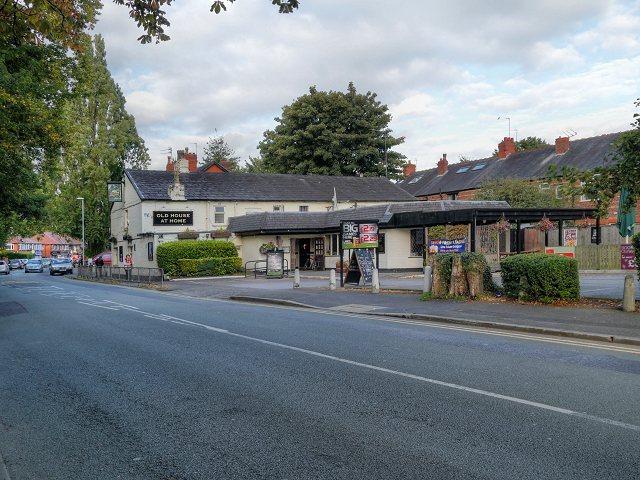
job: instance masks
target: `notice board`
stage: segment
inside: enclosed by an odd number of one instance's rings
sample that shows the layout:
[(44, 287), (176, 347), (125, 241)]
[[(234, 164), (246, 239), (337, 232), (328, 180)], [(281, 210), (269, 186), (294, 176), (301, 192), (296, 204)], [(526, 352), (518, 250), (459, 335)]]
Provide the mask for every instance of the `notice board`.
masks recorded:
[(274, 251), (268, 251), (266, 254), (266, 274), (267, 278), (284, 278), (284, 250), (276, 250)]
[(352, 254), (347, 272), (344, 280), (344, 284), (349, 284), (358, 285), (361, 278), (365, 287), (367, 284), (371, 285), (374, 267), (373, 260), (369, 251), (365, 249), (355, 249)]

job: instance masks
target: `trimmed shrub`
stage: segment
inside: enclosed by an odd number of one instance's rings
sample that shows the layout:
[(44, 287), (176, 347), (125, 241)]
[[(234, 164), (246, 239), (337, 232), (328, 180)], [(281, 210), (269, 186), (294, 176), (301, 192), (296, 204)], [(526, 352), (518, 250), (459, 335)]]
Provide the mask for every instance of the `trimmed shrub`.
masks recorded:
[(183, 259), (193, 259), (217, 257), (238, 257), (236, 246), (232, 242), (211, 240), (204, 240), (202, 241), (182, 241), (170, 242), (159, 245), (156, 251), (158, 267), (163, 269), (165, 274), (172, 275), (178, 274), (180, 270), (178, 264), (178, 260)]
[(179, 268), (179, 274), (186, 276), (218, 276), (227, 274), (236, 273), (242, 270), (242, 259), (238, 257), (213, 258), (189, 259), (181, 259), (177, 261)]
[[(518, 298), (521, 289), (527, 299), (549, 302), (556, 300), (574, 300), (580, 297), (580, 287), (578, 269), (578, 264), (576, 260), (562, 255), (552, 254), (522, 254), (511, 256), (500, 262), (502, 282), (504, 291), (507, 296), (513, 298)], [(522, 285), (521, 280), (524, 276), (527, 285)]]

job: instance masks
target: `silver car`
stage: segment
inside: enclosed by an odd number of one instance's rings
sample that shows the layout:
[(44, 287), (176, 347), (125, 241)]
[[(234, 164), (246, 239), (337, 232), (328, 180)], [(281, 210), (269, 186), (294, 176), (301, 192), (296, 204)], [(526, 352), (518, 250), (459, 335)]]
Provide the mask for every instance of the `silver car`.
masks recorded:
[(41, 273), (43, 272), (43, 268), (42, 263), (39, 259), (31, 259), (27, 261), (27, 262), (24, 269), (25, 273), (36, 272)]
[(49, 271), (50, 275), (54, 275), (58, 273), (63, 275), (66, 273), (73, 273), (73, 266), (68, 258), (59, 258), (57, 259), (53, 259), (49, 267)]
[(2, 273), (6, 275), (8, 275), (12, 272), (8, 263), (2, 260), (0, 260), (0, 273)]

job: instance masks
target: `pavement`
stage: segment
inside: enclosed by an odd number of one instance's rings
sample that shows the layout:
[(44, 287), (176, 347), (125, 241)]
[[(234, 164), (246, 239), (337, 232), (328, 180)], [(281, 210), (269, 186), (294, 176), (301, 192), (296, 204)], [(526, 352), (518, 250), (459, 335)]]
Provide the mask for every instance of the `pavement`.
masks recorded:
[[(300, 287), (293, 288), (293, 275), (283, 278), (223, 277), (175, 279), (164, 286), (171, 291), (188, 296), (311, 308), (372, 315), (380, 315), (417, 320), (430, 321), (560, 336), (640, 346), (640, 312), (623, 312), (621, 307), (625, 276), (636, 273), (632, 271), (580, 271), (582, 302), (578, 305), (561, 306), (523, 303), (497, 298), (470, 301), (442, 300), (420, 301), (424, 285), (424, 275), (415, 275), (380, 273), (380, 293), (372, 294), (370, 286), (361, 285), (341, 288), (338, 275), (336, 291), (329, 290), (329, 271), (300, 271)], [(640, 285), (634, 275), (635, 295), (640, 299)], [(494, 274), (494, 278), (499, 281), (499, 274)]]

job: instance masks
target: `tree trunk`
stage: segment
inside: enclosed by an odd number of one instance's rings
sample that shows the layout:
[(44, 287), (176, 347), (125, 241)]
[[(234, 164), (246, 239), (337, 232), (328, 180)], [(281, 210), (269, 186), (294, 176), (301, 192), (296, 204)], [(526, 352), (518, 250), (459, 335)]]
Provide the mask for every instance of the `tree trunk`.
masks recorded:
[(468, 291), (469, 292), (465, 273), (463, 272), (461, 258), (456, 256), (453, 261), (452, 271), (451, 276), (451, 280), (449, 292), (451, 296), (463, 296), (468, 295)]
[(436, 260), (432, 258), (430, 262), (433, 274), (432, 277), (432, 288), (431, 292), (434, 297), (439, 297), (446, 293), (446, 291), (441, 278), (439, 269)]
[(472, 270), (467, 273), (467, 279), (469, 287), (469, 293), (472, 298), (484, 292), (483, 279), (483, 275), (480, 271)]

